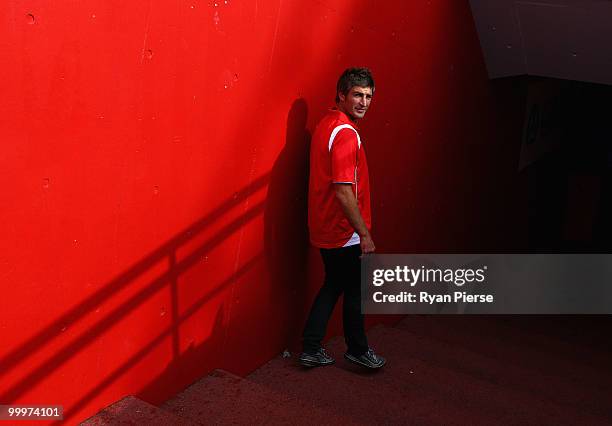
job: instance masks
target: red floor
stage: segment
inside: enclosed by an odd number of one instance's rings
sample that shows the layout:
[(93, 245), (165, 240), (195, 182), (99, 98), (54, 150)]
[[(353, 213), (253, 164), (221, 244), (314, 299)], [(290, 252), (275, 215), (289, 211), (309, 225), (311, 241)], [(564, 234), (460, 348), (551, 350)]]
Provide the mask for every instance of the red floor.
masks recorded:
[(612, 321), (609, 317), (461, 316), (408, 316), (394, 328), (379, 326), (369, 331), (370, 345), (389, 360), (382, 371), (370, 372), (348, 363), (342, 357), (344, 346), (341, 338), (334, 338), (326, 345), (337, 361), (334, 366), (306, 370), (295, 364), (296, 353), (290, 358), (277, 357), (244, 379), (222, 371), (215, 371), (158, 408), (135, 399), (126, 400), (109, 408), (85, 423), (94, 425), (163, 424), (406, 424), (431, 425), (470, 424), (514, 424), (587, 425), (612, 424), (612, 370), (610, 366), (612, 347), (607, 337)]

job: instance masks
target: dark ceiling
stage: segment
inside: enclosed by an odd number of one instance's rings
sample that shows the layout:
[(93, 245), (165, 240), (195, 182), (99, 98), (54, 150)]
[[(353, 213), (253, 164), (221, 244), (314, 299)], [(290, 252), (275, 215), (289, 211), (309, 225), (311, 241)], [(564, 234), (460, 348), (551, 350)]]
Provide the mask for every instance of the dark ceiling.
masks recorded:
[(612, 84), (612, 0), (545, 0), (531, 1), (509, 0), (470, 0), (473, 13), (490, 78), (529, 74), (541, 76), (607, 84)]

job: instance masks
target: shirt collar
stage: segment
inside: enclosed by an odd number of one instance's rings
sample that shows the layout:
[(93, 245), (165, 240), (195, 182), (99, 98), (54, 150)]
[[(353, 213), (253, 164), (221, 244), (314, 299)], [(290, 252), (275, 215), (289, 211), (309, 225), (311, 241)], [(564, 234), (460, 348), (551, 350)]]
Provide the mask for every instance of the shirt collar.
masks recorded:
[(359, 130), (359, 129), (356, 123), (351, 120), (348, 116), (348, 115), (341, 111), (336, 107), (332, 107), (331, 110), (332, 112), (336, 113), (341, 121), (347, 124), (349, 124), (357, 130)]

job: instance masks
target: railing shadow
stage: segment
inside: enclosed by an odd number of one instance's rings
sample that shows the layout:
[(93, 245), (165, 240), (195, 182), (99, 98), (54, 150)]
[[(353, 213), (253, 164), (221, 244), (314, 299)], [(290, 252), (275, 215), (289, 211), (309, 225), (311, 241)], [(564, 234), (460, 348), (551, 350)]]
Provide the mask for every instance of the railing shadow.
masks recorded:
[[(151, 381), (140, 393), (144, 398), (153, 398), (161, 386), (176, 382), (177, 375), (189, 381), (207, 371), (180, 372), (182, 367), (191, 360), (195, 364), (216, 341), (222, 347), (223, 337), (221, 320), (224, 307), (218, 310), (211, 335), (203, 342), (180, 353), (179, 329), (182, 324), (198, 312), (210, 301), (264, 260), (270, 272), (273, 299), (272, 306), (281, 306), (278, 324), (285, 324), (282, 332), (287, 346), (298, 334), (299, 316), (295, 314), (305, 302), (308, 243), (306, 220), (306, 203), (308, 168), (307, 159), (311, 134), (306, 129), (307, 107), (304, 99), (298, 99), (293, 104), (288, 116), (286, 142), (270, 173), (262, 175), (202, 218), (185, 229), (81, 302), (67, 311), (0, 359), (0, 378), (12, 369), (20, 368), (27, 361), (55, 343), (66, 324), (76, 324), (92, 311), (118, 294), (162, 261), (167, 261), (167, 269), (113, 309), (101, 319), (65, 344), (29, 371), (17, 382), (11, 385), (0, 394), (0, 401), (15, 401), (93, 343), (104, 333), (164, 288), (170, 289), (172, 323), (83, 395), (75, 402), (66, 407), (64, 421), (73, 419), (84, 406), (134, 367), (158, 346), (170, 338), (172, 345), (172, 361), (162, 373)], [(264, 215), (264, 251), (254, 256), (181, 313), (178, 302), (178, 277), (201, 260), (206, 254), (263, 213)], [(213, 225), (217, 225), (232, 211), (267, 186), (268, 190), (266, 199), (253, 205), (224, 225), (195, 248), (179, 259), (177, 253), (200, 236)]]
[[(263, 256), (258, 254), (246, 263), (235, 273), (221, 283), (214, 289), (196, 301), (181, 315), (177, 317), (177, 321), (165, 330), (110, 374), (73, 404), (73, 408), (65, 412), (64, 421), (70, 420), (80, 408), (92, 400), (103, 390), (109, 386), (138, 363), (157, 346), (163, 343), (165, 339), (173, 335), (179, 326), (194, 315), (208, 302), (223, 291), (237, 279), (245, 274), (261, 261)], [(194, 347), (188, 348), (184, 353), (174, 357), (163, 373), (148, 384), (146, 388), (137, 393), (145, 400), (151, 400), (161, 385), (169, 386), (177, 381), (177, 377), (182, 375), (180, 370), (183, 365), (194, 365), (188, 360), (200, 361), (201, 366), (205, 349), (210, 346), (221, 347), (223, 339), (222, 326), (223, 308), (220, 308), (215, 316), (215, 321), (212, 328), (213, 332), (205, 341)], [(197, 376), (205, 373), (205, 371), (191, 372), (190, 377), (194, 374)], [(193, 376), (188, 378), (193, 380)]]
[[(258, 203), (223, 227), (180, 261), (176, 261), (176, 254), (179, 249), (197, 237), (232, 209), (263, 188), (269, 182), (269, 174), (265, 174), (241, 190), (210, 213), (181, 232), (80, 303), (55, 320), (0, 359), (0, 378), (10, 370), (17, 368), (31, 357), (45, 348), (60, 336), (62, 327), (66, 324), (74, 324), (84, 318), (88, 313), (126, 288), (137, 278), (164, 259), (168, 259), (168, 270), (154, 279), (92, 326), (58, 350), (50, 357), (29, 372), (17, 383), (11, 386), (0, 394), (0, 401), (15, 401), (27, 391), (84, 349), (103, 333), (163, 288), (176, 282), (176, 277), (197, 263), (205, 255), (250, 221), (263, 213), (265, 201)], [(180, 319), (176, 311), (172, 313), (174, 320), (172, 327), (164, 333), (174, 333), (173, 346), (176, 352), (178, 345), (176, 331)], [(174, 300), (176, 291), (172, 291)], [(176, 302), (172, 306), (176, 310)]]

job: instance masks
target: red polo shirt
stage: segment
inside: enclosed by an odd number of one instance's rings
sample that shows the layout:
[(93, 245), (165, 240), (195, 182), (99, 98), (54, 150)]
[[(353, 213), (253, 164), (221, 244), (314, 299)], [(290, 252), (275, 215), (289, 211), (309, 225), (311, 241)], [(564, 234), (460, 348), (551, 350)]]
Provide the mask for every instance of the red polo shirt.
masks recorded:
[(321, 248), (336, 248), (344, 246), (349, 240), (355, 231), (346, 217), (335, 194), (334, 183), (350, 183), (358, 201), (359, 210), (369, 230), (371, 226), (370, 193), (367, 164), (364, 147), (361, 142), (356, 125), (343, 112), (333, 109), (319, 123), (312, 137), (310, 153), (310, 165), (308, 215), (311, 244)]

